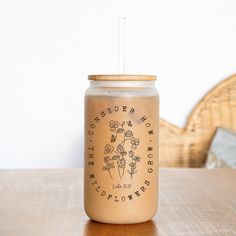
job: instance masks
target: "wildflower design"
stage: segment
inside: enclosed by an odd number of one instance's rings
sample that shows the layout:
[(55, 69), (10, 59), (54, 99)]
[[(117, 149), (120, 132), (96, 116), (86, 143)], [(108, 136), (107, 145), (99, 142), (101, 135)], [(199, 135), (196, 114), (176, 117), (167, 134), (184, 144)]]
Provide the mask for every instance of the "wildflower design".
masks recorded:
[(121, 180), (122, 180), (125, 174), (128, 174), (132, 180), (134, 174), (137, 173), (137, 163), (141, 161), (141, 157), (134, 152), (140, 144), (140, 139), (136, 137), (131, 129), (132, 125), (131, 121), (124, 121), (120, 123), (119, 121), (111, 120), (109, 123), (109, 128), (111, 133), (110, 142), (105, 145), (103, 153), (104, 155), (104, 165), (102, 169), (103, 171), (107, 171), (111, 179), (113, 179), (113, 175), (114, 171), (118, 171), (118, 174)]

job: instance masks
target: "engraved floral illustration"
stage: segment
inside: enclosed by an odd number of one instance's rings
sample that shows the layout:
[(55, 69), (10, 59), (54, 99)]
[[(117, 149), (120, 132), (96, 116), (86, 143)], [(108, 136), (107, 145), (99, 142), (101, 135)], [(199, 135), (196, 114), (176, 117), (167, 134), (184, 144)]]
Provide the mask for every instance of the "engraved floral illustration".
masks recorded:
[(131, 179), (136, 172), (137, 174), (137, 163), (140, 162), (141, 157), (135, 153), (136, 150), (140, 143), (140, 139), (134, 136), (132, 129), (132, 121), (123, 121), (121, 124), (119, 121), (111, 120), (109, 123), (109, 127), (111, 134), (110, 138), (110, 142), (106, 144), (103, 151), (104, 157), (104, 165), (102, 169), (103, 171), (107, 171), (111, 179), (113, 179), (112, 171), (118, 171), (119, 176), (122, 181), (123, 176), (124, 178), (125, 173), (129, 174)]

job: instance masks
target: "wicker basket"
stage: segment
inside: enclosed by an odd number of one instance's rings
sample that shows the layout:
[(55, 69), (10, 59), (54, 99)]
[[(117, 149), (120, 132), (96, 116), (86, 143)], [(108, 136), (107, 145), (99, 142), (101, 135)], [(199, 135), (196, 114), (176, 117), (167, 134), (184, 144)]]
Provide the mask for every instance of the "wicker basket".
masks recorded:
[(195, 107), (188, 118), (187, 125), (183, 128), (179, 128), (162, 119), (160, 121), (160, 166), (171, 167), (201, 167), (205, 162), (209, 146), (217, 127), (222, 127), (236, 130), (236, 74), (220, 83), (207, 94)]

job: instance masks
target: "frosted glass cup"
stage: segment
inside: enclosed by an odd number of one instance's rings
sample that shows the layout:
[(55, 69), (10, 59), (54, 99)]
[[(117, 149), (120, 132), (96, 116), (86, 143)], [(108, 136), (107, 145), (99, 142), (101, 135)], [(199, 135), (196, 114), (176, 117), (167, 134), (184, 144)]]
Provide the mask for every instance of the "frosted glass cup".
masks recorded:
[(156, 77), (147, 75), (89, 75), (90, 86), (87, 90), (85, 96), (85, 145), (84, 168), (84, 207), (87, 215), (92, 219), (96, 221), (106, 223), (121, 224), (138, 223), (148, 221), (156, 214), (158, 203), (158, 134), (159, 112), (159, 101), (158, 94), (155, 84)]

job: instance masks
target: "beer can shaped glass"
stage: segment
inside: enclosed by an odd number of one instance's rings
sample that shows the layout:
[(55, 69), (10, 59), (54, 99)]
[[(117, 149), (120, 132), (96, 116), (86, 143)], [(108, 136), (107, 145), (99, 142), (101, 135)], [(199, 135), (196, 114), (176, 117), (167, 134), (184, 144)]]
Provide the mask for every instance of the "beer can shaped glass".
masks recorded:
[(84, 206), (86, 214), (92, 219), (96, 221), (105, 223), (122, 224), (141, 223), (149, 220), (156, 214), (158, 205), (158, 136), (159, 114), (159, 99), (157, 90), (155, 86), (156, 77), (148, 75), (89, 75), (90, 85), (85, 94), (85, 121), (84, 174)]

